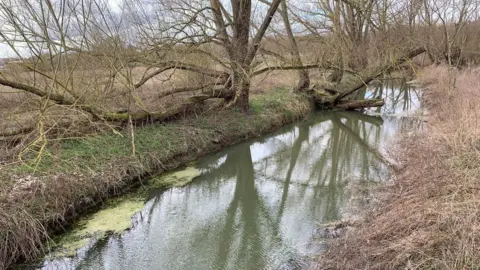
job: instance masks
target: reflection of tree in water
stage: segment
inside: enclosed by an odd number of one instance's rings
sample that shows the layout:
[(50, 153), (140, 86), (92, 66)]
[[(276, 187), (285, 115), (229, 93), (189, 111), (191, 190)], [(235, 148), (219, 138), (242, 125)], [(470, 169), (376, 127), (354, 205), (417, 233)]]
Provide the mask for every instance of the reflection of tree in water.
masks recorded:
[(404, 130), (412, 128), (418, 129), (422, 127), (423, 121), (414, 115), (410, 115), (421, 107), (421, 95), (422, 91), (406, 83), (406, 79), (398, 79), (394, 80), (386, 80), (379, 84), (369, 86), (369, 89), (366, 93), (366, 98), (375, 97), (379, 96), (385, 99), (385, 106), (372, 109), (368, 109), (369, 112), (373, 112), (382, 115), (385, 119), (387, 121), (395, 122), (398, 129)]
[[(282, 224), (283, 216), (292, 214), (292, 207), (305, 207), (295, 210), (300, 218), (308, 217), (311, 223), (326, 222), (339, 218), (341, 208), (345, 201), (344, 189), (349, 180), (346, 175), (356, 168), (360, 168), (362, 177), (370, 177), (372, 164), (378, 162), (374, 150), (378, 143), (378, 130), (382, 122), (381, 118), (369, 116), (358, 113), (338, 113), (321, 113), (316, 117), (295, 126), (294, 136), (290, 129), (263, 140), (265, 145), (273, 145), (268, 156), (253, 163), (251, 144), (242, 144), (230, 149), (213, 159), (205, 160), (200, 167), (206, 172), (202, 177), (206, 185), (212, 185), (208, 190), (219, 190), (214, 187), (226, 179), (235, 181), (233, 195), (229, 203), (223, 218), (217, 219), (215, 228), (220, 228), (217, 235), (219, 241), (209, 241), (216, 244), (213, 265), (215, 269), (229, 269), (233, 268), (248, 269), (254, 266), (259, 269), (272, 265), (272, 251), (281, 249), (283, 259), (294, 256), (295, 248), (291, 246), (290, 239), (286, 239), (282, 227), (287, 226), (301, 226), (301, 224)], [(273, 208), (262, 194), (262, 185), (271, 181), (278, 184), (278, 191)], [(205, 231), (200, 230), (189, 236), (194, 242), (204, 240)], [(278, 140), (281, 136), (292, 139), (284, 139), (282, 143), (268, 144), (272, 140)], [(303, 175), (305, 179), (299, 179), (299, 172)], [(296, 205), (301, 201), (305, 203)]]
[[(340, 208), (344, 203), (344, 188), (349, 181), (354, 180), (352, 177), (369, 180), (375, 177), (375, 173), (374, 168), (378, 166), (379, 160), (379, 155), (375, 148), (378, 146), (379, 132), (382, 119), (378, 117), (374, 117), (357, 113), (348, 113), (338, 112), (329, 114), (328, 120), (331, 127), (330, 137), (327, 142), (326, 146), (317, 146), (313, 148), (316, 150), (305, 154), (310, 154), (314, 160), (312, 169), (310, 173), (310, 179), (316, 179), (315, 198), (320, 202), (325, 203), (325, 212), (323, 218), (324, 223), (325, 222), (340, 218)], [(351, 174), (359, 169), (360, 174), (353, 176)]]
[(417, 109), (420, 105), (420, 90), (407, 84), (405, 79), (399, 79), (397, 80), (386, 80), (381, 83), (374, 85), (368, 87), (368, 91), (363, 92), (364, 96), (358, 98), (362, 98), (381, 97), (385, 99), (385, 106), (372, 109), (378, 113), (394, 114), (395, 113), (404, 112)]
[[(228, 258), (233, 257), (231, 247), (234, 242), (234, 237), (238, 234), (245, 237), (240, 238), (239, 250), (235, 252), (236, 259), (240, 261), (234, 263), (239, 266), (244, 262), (250, 262), (246, 265), (256, 265), (261, 269), (265, 267), (264, 262), (261, 257), (263, 247), (261, 241), (260, 230), (257, 217), (260, 215), (262, 202), (255, 187), (255, 182), (253, 164), (249, 147), (240, 147), (234, 155), (229, 155), (225, 163), (229, 165), (232, 170), (236, 175), (236, 184), (233, 198), (228, 208), (226, 220), (224, 228), (221, 234), (222, 237), (216, 258), (215, 266), (223, 269), (227, 268)], [(240, 215), (238, 224), (235, 224), (237, 214)]]
[[(382, 122), (381, 118), (355, 113), (324, 113), (313, 121), (308, 121), (297, 126), (298, 131), (286, 154), (283, 147), (276, 149), (267, 157), (255, 163), (259, 166), (255, 172), (251, 154), (250, 145), (243, 145), (226, 154), (224, 162), (209, 171), (209, 176), (221, 178), (236, 178), (234, 195), (227, 211), (227, 215), (221, 235), (215, 265), (226, 269), (232, 262), (227, 259), (236, 256), (235, 265), (245, 263), (262, 267), (265, 263), (262, 250), (267, 246), (264, 241), (275, 243), (281, 242), (282, 234), (280, 226), (286, 207), (290, 189), (293, 184), (297, 187), (296, 191), (303, 197), (308, 189), (313, 189), (313, 195), (309, 204), (316, 207), (309, 207), (313, 211), (323, 203), (325, 207), (323, 221), (338, 219), (341, 205), (343, 201), (343, 190), (348, 179), (340, 179), (353, 167), (361, 167), (362, 177), (370, 177), (372, 163), (378, 162), (378, 153), (374, 150), (378, 143), (379, 128)], [(272, 162), (264, 162), (273, 159), (278, 169), (278, 174), (274, 176), (268, 175), (267, 179), (281, 182), (281, 198), (273, 216), (269, 212), (255, 184), (255, 179), (266, 175), (264, 166), (271, 166)], [(314, 160), (311, 167), (309, 181), (303, 182), (293, 179), (294, 171), (301, 156), (303, 160)], [(328, 126), (318, 134), (311, 134), (311, 128), (320, 125)], [(327, 144), (323, 146), (319, 137), (329, 136)], [(267, 235), (262, 235), (262, 230), (269, 230), (268, 234), (275, 239), (268, 239)], [(240, 237), (238, 245), (234, 247), (236, 237)], [(311, 217), (316, 217), (319, 213), (310, 212)], [(309, 145), (306, 149), (301, 146)]]
[[(219, 212), (210, 222), (216, 223), (207, 229), (196, 229), (193, 234), (185, 236), (192, 239), (191, 243), (206, 241), (216, 244), (213, 248), (213, 265), (214, 269), (229, 269), (233, 268), (246, 269), (252, 268), (261, 269), (272, 265), (272, 253), (282, 249), (285, 253), (296, 252), (291, 239), (297, 235), (286, 235), (285, 228), (295, 226), (300, 227), (307, 221), (314, 225), (318, 222), (324, 223), (340, 218), (342, 208), (347, 200), (345, 188), (349, 181), (372, 180), (380, 176), (384, 168), (380, 162), (382, 158), (377, 150), (380, 143), (382, 118), (353, 112), (322, 112), (304, 122), (248, 144), (242, 144), (228, 149), (220, 154), (205, 158), (199, 167), (204, 172), (201, 177), (206, 181), (196, 181), (193, 185), (202, 185), (202, 189), (214, 194), (219, 191), (226, 181), (235, 181), (232, 198), (227, 197), (227, 212)], [(263, 158), (252, 156), (255, 143), (259, 143), (262, 154), (269, 153)], [(289, 219), (293, 214), (295, 219)]]
[[(220, 240), (217, 254), (215, 257), (214, 267), (221, 269), (230, 268), (234, 265), (238, 268), (246, 268), (253, 265), (258, 269), (262, 269), (267, 266), (268, 262), (264, 256), (263, 248), (274, 249), (276, 244), (282, 243), (280, 228), (280, 220), (284, 207), (284, 203), (288, 194), (289, 180), (290, 176), (300, 152), (300, 147), (293, 147), (290, 164), (283, 190), (282, 201), (276, 219), (272, 217), (259, 193), (255, 184), (255, 173), (249, 145), (244, 145), (240, 147), (236, 147), (234, 152), (229, 153), (222, 164), (209, 172), (213, 175), (221, 175), (221, 177), (235, 177), (236, 181), (234, 194), (228, 208), (224, 226), (220, 234)], [(303, 141), (308, 139), (308, 127), (302, 127), (299, 135), (294, 144), (294, 146), (299, 144)], [(237, 244), (236, 242), (237, 236), (239, 239)], [(234, 257), (236, 261), (231, 261)]]
[(285, 208), (285, 204), (288, 196), (289, 186), (290, 188), (292, 174), (296, 164), (301, 151), (301, 149), (303, 142), (308, 140), (309, 136), (309, 125), (300, 125), (297, 137), (292, 147), (291, 146), (291, 151), (288, 169), (286, 175), (283, 186), (282, 193), (281, 201), (277, 217), (277, 224), (280, 223), (281, 216), (282, 216)]

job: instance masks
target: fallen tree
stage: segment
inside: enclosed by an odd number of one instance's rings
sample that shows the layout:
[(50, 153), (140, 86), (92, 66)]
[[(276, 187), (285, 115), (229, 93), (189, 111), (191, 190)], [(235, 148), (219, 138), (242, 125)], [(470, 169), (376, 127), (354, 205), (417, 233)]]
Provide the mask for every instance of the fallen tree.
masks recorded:
[(327, 109), (338, 109), (349, 110), (360, 109), (370, 107), (380, 107), (384, 105), (384, 99), (370, 99), (350, 100), (346, 100), (346, 98), (367, 86), (368, 83), (385, 74), (392, 72), (395, 68), (416, 56), (426, 51), (424, 47), (418, 47), (406, 53), (391, 63), (387, 64), (364, 76), (360, 76), (355, 84), (347, 86), (339, 86), (328, 84), (318, 87), (314, 86), (307, 91), (313, 98), (319, 107)]

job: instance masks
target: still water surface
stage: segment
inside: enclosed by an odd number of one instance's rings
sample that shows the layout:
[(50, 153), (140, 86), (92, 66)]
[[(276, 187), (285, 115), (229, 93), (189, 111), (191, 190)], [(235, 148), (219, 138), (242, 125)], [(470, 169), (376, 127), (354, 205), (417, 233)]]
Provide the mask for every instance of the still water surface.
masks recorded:
[(319, 224), (331, 222), (345, 217), (353, 196), (351, 187), (386, 180), (388, 173), (387, 168), (381, 161), (377, 150), (382, 149), (401, 128), (416, 126), (420, 122), (410, 115), (419, 108), (420, 91), (409, 88), (403, 83), (388, 82), (378, 86), (372, 86), (365, 92), (365, 96), (383, 96), (386, 100), (386, 107), (368, 110), (366, 114), (355, 112), (315, 112), (307, 120), (290, 125), (272, 134), (228, 148), (219, 153), (202, 158), (195, 165), (203, 173), (186, 187), (153, 192), (143, 210), (132, 218), (133, 228), (120, 235), (113, 235), (80, 252), (77, 258), (58, 260), (44, 264), (45, 269), (264, 269), (291, 269), (308, 268), (308, 258), (322, 250), (322, 241), (318, 237)]

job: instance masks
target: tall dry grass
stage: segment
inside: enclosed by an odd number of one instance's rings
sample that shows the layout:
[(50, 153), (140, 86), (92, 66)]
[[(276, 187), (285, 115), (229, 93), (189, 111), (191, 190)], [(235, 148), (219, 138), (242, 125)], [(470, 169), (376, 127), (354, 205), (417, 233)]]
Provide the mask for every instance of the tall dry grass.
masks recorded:
[(365, 216), (356, 229), (349, 231), (345, 237), (331, 244), (330, 248), (320, 263), (319, 268), (338, 269), (478, 269), (480, 262), (480, 124), (480, 69), (470, 69), (459, 72), (442, 66), (426, 68), (419, 77), (420, 81), (427, 85), (424, 96), (424, 105), (428, 112), (428, 123), (425, 131), (406, 134), (398, 143), (396, 157), (403, 165), (403, 169), (397, 172), (391, 185), (382, 188), (379, 193), (380, 200)]

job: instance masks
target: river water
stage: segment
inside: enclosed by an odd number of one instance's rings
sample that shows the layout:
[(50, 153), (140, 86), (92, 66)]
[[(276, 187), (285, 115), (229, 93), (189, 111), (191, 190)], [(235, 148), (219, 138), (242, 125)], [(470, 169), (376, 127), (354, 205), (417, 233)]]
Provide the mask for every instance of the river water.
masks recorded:
[[(120, 235), (112, 235), (84, 249), (76, 257), (44, 262), (43, 268), (48, 269), (274, 269), (295, 269), (308, 268), (312, 256), (321, 252), (324, 244), (318, 233), (320, 224), (328, 223), (352, 215), (350, 205), (356, 195), (351, 186), (362, 186), (383, 181), (388, 178), (388, 168), (382, 161), (380, 154), (400, 129), (419, 125), (419, 120), (412, 116), (419, 107), (421, 91), (410, 88), (403, 82), (388, 81), (382, 85), (370, 86), (364, 95), (386, 97), (386, 106), (361, 113), (357, 112), (315, 112), (307, 120), (286, 126), (277, 132), (225, 149), (221, 152), (199, 159), (194, 166), (202, 172), (192, 183), (184, 187), (152, 192), (143, 210), (132, 218), (132, 228)], [(363, 197), (368, 198), (369, 189), (360, 189)]]

